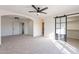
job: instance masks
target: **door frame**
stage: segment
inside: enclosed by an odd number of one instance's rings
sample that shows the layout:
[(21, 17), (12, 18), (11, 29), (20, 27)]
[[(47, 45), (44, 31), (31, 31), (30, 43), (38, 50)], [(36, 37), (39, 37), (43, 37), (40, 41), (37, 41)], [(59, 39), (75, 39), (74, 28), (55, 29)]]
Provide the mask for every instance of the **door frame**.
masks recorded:
[[(66, 30), (65, 28), (66, 31), (65, 40), (63, 41), (67, 42), (67, 16), (65, 14), (64, 16), (56, 17), (55, 18), (55, 39), (58, 40), (56, 36), (57, 36), (56, 33), (56, 26), (57, 22), (56, 24), (56, 18), (60, 18), (60, 29), (61, 27), (61, 19), (62, 17), (66, 17), (66, 22), (65, 20), (66, 26), (65, 24)], [(61, 37), (61, 36), (60, 35), (60, 37)]]
[(24, 35), (24, 23), (20, 23), (22, 24), (22, 35)]
[(44, 36), (44, 24), (46, 23), (42, 22), (42, 36)]

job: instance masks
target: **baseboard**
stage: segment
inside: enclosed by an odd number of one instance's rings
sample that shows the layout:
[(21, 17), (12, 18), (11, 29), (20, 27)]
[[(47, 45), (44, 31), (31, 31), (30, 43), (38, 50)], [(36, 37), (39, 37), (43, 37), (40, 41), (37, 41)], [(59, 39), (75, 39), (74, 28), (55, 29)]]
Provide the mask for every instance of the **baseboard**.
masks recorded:
[(1, 44), (1, 37), (0, 39), (0, 46)]
[(34, 36), (31, 34), (23, 34), (25, 35)]
[[(17, 35), (13, 35), (1, 36), (1, 38), (4, 37), (15, 36), (23, 35), (21, 34), (15, 34)], [(27, 34), (22, 34), (24, 35), (28, 36), (32, 36), (34, 35)]]
[(15, 35), (11, 35), (1, 36), (1, 39), (3, 37), (14, 36), (19, 35), (21, 34), (17, 34)]
[(34, 38), (41, 37), (43, 36), (41, 35), (37, 36), (34, 36)]
[(79, 40), (78, 38), (73, 38), (67, 37), (67, 39), (75, 39)]

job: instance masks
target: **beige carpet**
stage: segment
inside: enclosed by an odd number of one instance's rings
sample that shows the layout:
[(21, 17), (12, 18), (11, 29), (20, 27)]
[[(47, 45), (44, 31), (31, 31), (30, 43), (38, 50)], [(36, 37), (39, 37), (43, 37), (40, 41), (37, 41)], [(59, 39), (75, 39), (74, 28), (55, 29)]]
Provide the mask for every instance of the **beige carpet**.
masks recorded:
[[(30, 36), (22, 35), (24, 36), (20, 35), (16, 35), (18, 36), (14, 36), (2, 37), (2, 45), (0, 47), (0, 54), (58, 54), (67, 53), (63, 51), (66, 50), (64, 48), (59, 46), (60, 47), (57, 47), (57, 43), (56, 42), (52, 42), (50, 39), (43, 37), (38, 37), (34, 38), (31, 36)], [(55, 45), (55, 43), (56, 43), (56, 44)]]
[(67, 43), (79, 49), (79, 39), (68, 38), (67, 41)]

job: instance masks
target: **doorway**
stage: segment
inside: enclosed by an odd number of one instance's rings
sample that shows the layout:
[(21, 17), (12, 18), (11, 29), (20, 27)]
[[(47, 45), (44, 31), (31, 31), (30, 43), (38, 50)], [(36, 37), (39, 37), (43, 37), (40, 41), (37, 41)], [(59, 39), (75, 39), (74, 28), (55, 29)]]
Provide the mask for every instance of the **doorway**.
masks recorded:
[(68, 33), (67, 38), (67, 43), (77, 48), (79, 48), (79, 15), (75, 15), (71, 16), (68, 16), (67, 19), (68, 19), (67, 22), (67, 35)]
[(22, 23), (22, 36), (24, 33), (24, 23)]
[(20, 23), (19, 27), (20, 26), (19, 28), (21, 36), (22, 35), (24, 34), (24, 23)]
[(55, 20), (55, 36), (56, 40), (58, 40), (67, 41), (66, 37), (67, 39), (67, 16), (62, 16), (60, 17), (56, 17)]
[(44, 22), (42, 22), (42, 36), (44, 36)]

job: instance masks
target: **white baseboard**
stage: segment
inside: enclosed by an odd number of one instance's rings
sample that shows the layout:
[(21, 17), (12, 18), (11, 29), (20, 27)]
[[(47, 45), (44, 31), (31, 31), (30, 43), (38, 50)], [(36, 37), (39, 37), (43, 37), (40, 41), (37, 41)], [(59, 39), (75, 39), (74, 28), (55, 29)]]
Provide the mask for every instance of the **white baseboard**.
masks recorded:
[[(4, 37), (14, 36), (23, 35), (21, 34), (15, 34), (17, 35), (13, 35), (1, 36), (1, 38)], [(34, 35), (26, 34), (22, 34), (28, 36), (32, 36)]]

